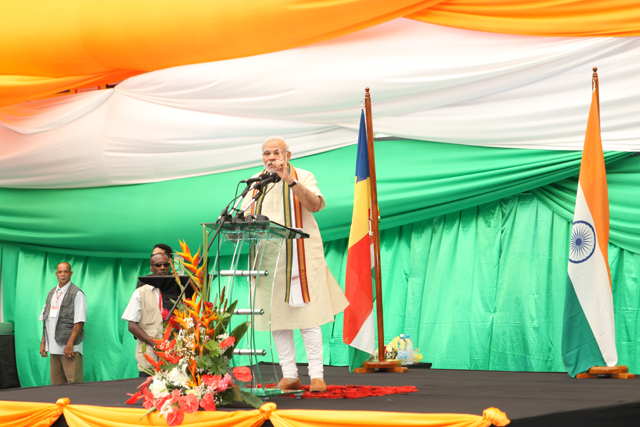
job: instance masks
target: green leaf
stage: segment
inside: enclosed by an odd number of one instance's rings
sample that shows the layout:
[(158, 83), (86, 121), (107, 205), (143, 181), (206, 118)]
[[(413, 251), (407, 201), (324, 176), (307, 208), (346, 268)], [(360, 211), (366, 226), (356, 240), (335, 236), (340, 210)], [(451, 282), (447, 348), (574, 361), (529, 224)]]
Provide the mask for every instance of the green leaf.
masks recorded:
[(233, 355), (233, 349), (238, 345), (240, 341), (247, 331), (250, 325), (249, 320), (239, 325), (231, 332), (230, 336), (236, 337), (235, 344), (226, 350), (223, 354), (226, 357), (231, 358)]
[(147, 416), (149, 414), (155, 411), (157, 411), (156, 407), (154, 406), (153, 406), (139, 419), (141, 420)]
[(231, 372), (231, 369), (229, 360), (219, 357), (212, 357), (209, 355), (204, 355), (197, 358), (197, 366), (202, 369), (213, 375), (219, 375), (223, 376), (227, 373)]
[(205, 349), (209, 350), (211, 352), (216, 352), (217, 349), (219, 349), (219, 345), (217, 341), (213, 340), (209, 340), (205, 345)]
[(241, 391), (240, 393), (243, 401), (257, 409), (264, 403), (261, 399), (248, 392)]
[(161, 369), (168, 371), (178, 366), (178, 364), (165, 364), (160, 366)]
[(236, 300), (227, 308), (226, 313), (230, 315), (232, 315), (238, 303), (238, 300)]
[(221, 401), (220, 405), (222, 406), (238, 401), (238, 399), (236, 399), (236, 396), (233, 390), (227, 389), (227, 390), (221, 393), (220, 392)]

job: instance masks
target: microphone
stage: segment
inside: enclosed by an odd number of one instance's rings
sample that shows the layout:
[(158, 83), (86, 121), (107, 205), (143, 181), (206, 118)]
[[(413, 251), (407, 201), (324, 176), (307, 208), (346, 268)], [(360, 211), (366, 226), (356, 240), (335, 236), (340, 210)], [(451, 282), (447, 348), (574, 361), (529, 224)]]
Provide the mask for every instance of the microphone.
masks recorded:
[(269, 175), (260, 181), (256, 186), (256, 188), (262, 188), (266, 187), (267, 184), (272, 183), (276, 183), (280, 181), (281, 177), (276, 173), (268, 173), (262, 175)]
[(256, 182), (261, 181), (268, 178), (270, 175), (269, 171), (264, 173), (256, 177), (240, 181), (240, 183), (252, 184), (252, 183)]

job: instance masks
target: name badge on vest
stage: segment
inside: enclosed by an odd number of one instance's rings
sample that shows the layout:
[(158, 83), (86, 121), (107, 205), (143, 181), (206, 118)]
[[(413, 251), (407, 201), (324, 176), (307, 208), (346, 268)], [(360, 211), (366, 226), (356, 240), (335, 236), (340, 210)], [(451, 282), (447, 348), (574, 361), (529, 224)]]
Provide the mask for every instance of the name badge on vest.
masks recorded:
[(56, 293), (52, 299), (49, 317), (53, 318), (57, 317), (60, 309), (60, 305), (62, 301), (63, 292), (56, 290)]
[(60, 307), (59, 305), (54, 305), (52, 304), (49, 315), (49, 317), (53, 318), (57, 317)]

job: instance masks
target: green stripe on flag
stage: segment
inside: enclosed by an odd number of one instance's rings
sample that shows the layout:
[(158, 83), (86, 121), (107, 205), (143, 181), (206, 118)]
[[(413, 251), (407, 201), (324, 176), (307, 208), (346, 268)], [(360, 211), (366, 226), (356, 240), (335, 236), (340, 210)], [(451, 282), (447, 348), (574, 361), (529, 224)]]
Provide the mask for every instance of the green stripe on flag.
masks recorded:
[(363, 367), (363, 363), (368, 360), (372, 356), (368, 353), (360, 350), (350, 346), (348, 346), (349, 360), (349, 372), (353, 372), (355, 368), (359, 368)]
[(568, 276), (564, 310), (562, 344), (562, 353), (565, 366), (570, 376), (574, 377), (579, 373), (585, 372), (594, 366), (606, 366), (605, 362), (597, 342), (579, 301), (570, 278)]

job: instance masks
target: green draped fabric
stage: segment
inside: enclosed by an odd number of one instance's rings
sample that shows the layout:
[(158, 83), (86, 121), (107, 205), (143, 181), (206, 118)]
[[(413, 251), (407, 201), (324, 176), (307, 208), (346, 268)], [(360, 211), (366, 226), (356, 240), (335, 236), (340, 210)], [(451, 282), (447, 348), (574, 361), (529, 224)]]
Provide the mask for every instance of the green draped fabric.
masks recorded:
[[(50, 190), (0, 189), (0, 242), (51, 252), (75, 255), (126, 258), (144, 258), (156, 242), (174, 243), (183, 238), (190, 244), (197, 244), (201, 239), (200, 222), (214, 222), (222, 209), (231, 198), (238, 182), (259, 170), (255, 168), (221, 174), (141, 185), (80, 189)], [(408, 140), (385, 140), (376, 142), (376, 160), (382, 229), (392, 228), (488, 202), (555, 182), (578, 174), (581, 152), (530, 150), (479, 147)], [(348, 237), (353, 203), (353, 182), (355, 170), (356, 146), (351, 146), (329, 152), (294, 160), (294, 166), (314, 172), (328, 207), (316, 215), (325, 241)], [(630, 153), (606, 153), (606, 161), (614, 161)]]
[[(401, 332), (410, 333), (417, 348), (435, 368), (546, 371), (564, 371), (560, 350), (569, 235), (581, 153), (475, 147), (402, 140), (388, 140), (375, 143), (382, 218), (382, 276), (386, 343)], [(137, 372), (133, 355), (135, 342), (121, 316), (135, 286), (135, 277), (148, 272), (148, 254), (152, 245), (161, 241), (176, 246), (178, 238), (185, 238), (192, 248), (201, 242), (200, 222), (213, 221), (239, 181), (255, 173), (256, 169), (225, 174), (134, 186), (65, 190), (30, 190), (0, 189), (0, 231), (3, 308), (4, 319), (15, 323), (19, 375), (23, 386), (48, 384), (48, 361), (38, 354), (43, 325), (38, 320), (48, 290), (55, 285), (55, 264), (66, 259), (73, 265), (73, 281), (86, 292), (89, 311), (86, 325), (85, 358), (85, 381), (106, 380), (135, 376)], [(610, 265), (612, 274), (619, 362), (630, 366), (632, 371), (640, 369), (640, 356), (637, 351), (640, 287), (640, 203), (636, 188), (640, 188), (640, 160), (627, 153), (606, 153), (611, 216)], [(294, 161), (296, 166), (314, 171), (329, 207), (316, 215), (325, 240), (325, 252), (330, 269), (344, 287), (348, 227), (351, 218), (355, 146)], [(337, 315), (335, 323), (323, 326), (325, 364), (347, 365), (347, 348), (342, 342), (342, 315)], [(246, 286), (238, 279), (235, 296), (246, 307)], [(270, 337), (264, 333), (258, 337), (258, 348), (270, 349)], [(296, 349), (300, 361), (305, 361), (301, 338), (296, 334)]]
[[(640, 254), (640, 156), (634, 156), (607, 164), (607, 180), (610, 208), (610, 241), (621, 247)], [(576, 176), (531, 191), (547, 205), (566, 220), (572, 222), (577, 190), (578, 177)]]
[[(401, 332), (411, 334), (415, 346), (435, 368), (534, 371), (564, 371), (560, 349), (570, 224), (531, 194), (522, 194), (384, 231), (382, 235), (382, 276), (386, 343)], [(147, 272), (146, 261), (89, 257), (66, 257), (73, 265), (73, 280), (86, 292), (89, 310), (86, 326), (85, 355), (85, 381), (106, 380), (135, 376), (134, 341), (120, 317), (135, 286), (135, 276)], [(48, 384), (48, 362), (37, 353), (43, 327), (38, 319), (48, 289), (55, 285), (54, 267), (64, 256), (4, 245), (3, 253), (4, 299), (5, 314), (13, 312), (16, 325), (16, 348), (20, 378), (23, 386)], [(640, 255), (610, 244), (609, 253), (613, 283), (619, 362), (637, 371), (640, 367), (637, 343), (640, 314)], [(347, 347), (341, 342), (342, 314), (333, 323), (323, 326), (325, 364), (347, 365)], [(325, 250), (330, 269), (343, 285), (346, 259), (346, 238), (326, 243)], [(245, 308), (247, 283), (237, 278), (234, 294)], [(6, 274), (17, 270), (15, 294), (7, 287)], [(257, 347), (269, 350), (269, 334), (260, 334)], [(305, 361), (302, 343), (296, 332), (296, 349), (300, 361)], [(239, 358), (237, 364), (247, 360)]]

